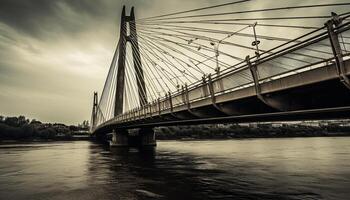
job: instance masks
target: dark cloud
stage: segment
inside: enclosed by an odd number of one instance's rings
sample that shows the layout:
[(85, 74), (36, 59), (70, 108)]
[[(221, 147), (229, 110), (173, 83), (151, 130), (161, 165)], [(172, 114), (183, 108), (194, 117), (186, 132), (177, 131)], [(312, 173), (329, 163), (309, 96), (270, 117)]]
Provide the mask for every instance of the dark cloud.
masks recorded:
[(20, 32), (36, 37), (41, 37), (48, 32), (70, 32), (74, 33), (83, 31), (91, 27), (91, 21), (104, 20), (109, 20), (111, 15), (113, 15), (113, 8), (117, 11), (115, 14), (119, 12), (120, 3), (118, 1), (102, 0), (97, 1), (95, 0), (54, 0), (56, 1), (48, 0), (2, 0), (0, 8), (0, 21), (15, 29)]
[(52, 17), (55, 13), (56, 9), (56, 5), (55, 1), (39, 0), (25, 0), (27, 1), (19, 0), (2, 0), (0, 8), (0, 18), (2, 22), (10, 26), (19, 31), (24, 32), (30, 34), (37, 35), (41, 29), (46, 23), (47, 19)]

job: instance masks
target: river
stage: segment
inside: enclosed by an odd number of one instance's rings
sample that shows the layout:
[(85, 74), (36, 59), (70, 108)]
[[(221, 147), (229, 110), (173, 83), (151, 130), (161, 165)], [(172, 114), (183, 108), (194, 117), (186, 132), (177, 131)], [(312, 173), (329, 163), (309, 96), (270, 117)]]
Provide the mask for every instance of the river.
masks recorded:
[(172, 199), (176, 200), (189, 199), (279, 199), (308, 199), (350, 199), (350, 137), (315, 137), (313, 138), (255, 139), (207, 141), (158, 141), (157, 149), (140, 151), (136, 149), (113, 149), (88, 141), (35, 143), (19, 144), (0, 144), (0, 200), (23, 199), (27, 200), (36, 199), (83, 200), (116, 199)]

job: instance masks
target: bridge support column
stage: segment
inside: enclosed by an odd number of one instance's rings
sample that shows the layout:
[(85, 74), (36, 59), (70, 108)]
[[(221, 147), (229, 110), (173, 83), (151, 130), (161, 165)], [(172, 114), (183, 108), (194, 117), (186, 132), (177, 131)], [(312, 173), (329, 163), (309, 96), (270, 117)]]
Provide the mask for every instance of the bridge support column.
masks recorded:
[(121, 130), (113, 131), (112, 135), (112, 139), (110, 142), (110, 147), (149, 147), (156, 146), (155, 132), (154, 132), (153, 128), (142, 128), (137, 131), (131, 131), (130, 133), (126, 130)]
[(154, 146), (156, 146), (155, 132), (154, 132), (153, 128), (143, 128), (139, 130), (140, 144), (141, 147)]
[(125, 130), (118, 130), (118, 132), (117, 133), (114, 129), (112, 135), (112, 140), (110, 142), (110, 147), (125, 147), (129, 146), (128, 136), (128, 132)]

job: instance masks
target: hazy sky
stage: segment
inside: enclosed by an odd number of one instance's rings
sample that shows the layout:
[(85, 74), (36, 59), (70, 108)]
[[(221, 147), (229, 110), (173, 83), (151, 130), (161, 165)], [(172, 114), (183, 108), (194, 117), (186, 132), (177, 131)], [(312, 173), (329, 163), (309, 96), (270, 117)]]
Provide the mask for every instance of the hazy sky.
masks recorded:
[[(7, 116), (21, 115), (47, 122), (61, 122), (69, 124), (74, 124), (90, 118), (93, 90), (101, 91), (109, 65), (111, 61), (118, 38), (120, 14), (122, 5), (126, 4), (129, 9), (133, 4), (136, 8), (136, 17), (139, 18), (188, 9), (229, 2), (233, 0), (89, 0), (0, 0), (0, 114)], [(260, 0), (258, 4), (254, 4), (255, 9), (261, 4), (274, 4), (272, 0)], [(294, 2), (298, 4), (306, 1), (288, 1), (284, 2)], [(322, 3), (319, 1), (307, 1), (315, 3)]]

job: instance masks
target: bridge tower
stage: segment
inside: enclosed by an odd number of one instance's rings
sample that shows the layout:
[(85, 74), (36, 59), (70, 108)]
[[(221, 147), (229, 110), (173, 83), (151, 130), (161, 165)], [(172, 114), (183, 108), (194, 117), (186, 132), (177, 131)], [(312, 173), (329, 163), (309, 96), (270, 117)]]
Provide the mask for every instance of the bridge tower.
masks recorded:
[[(125, 111), (123, 109), (124, 100), (125, 80), (125, 70), (126, 48), (127, 43), (130, 42), (132, 51), (133, 61), (137, 84), (139, 103), (141, 107), (147, 105), (147, 95), (142, 65), (141, 60), (135, 21), (134, 7), (131, 8), (130, 15), (126, 16), (125, 7), (124, 5), (121, 16), (120, 30), (119, 49), (119, 57), (117, 65), (117, 73), (116, 88), (115, 99), (114, 116), (117, 116)], [(135, 144), (139, 146), (155, 146), (156, 144), (153, 128), (140, 129), (135, 132), (135, 130), (132, 135), (126, 130), (117, 129), (113, 131), (113, 137), (111, 142), (111, 146), (128, 146), (132, 144)]]
[(97, 119), (97, 114), (98, 100), (98, 96), (97, 92), (94, 92), (93, 101), (93, 107), (92, 112), (91, 125), (90, 129), (92, 130), (96, 127)]
[[(127, 42), (130, 42), (132, 49), (134, 67), (136, 75), (136, 79), (137, 83), (140, 106), (144, 106), (147, 102), (147, 95), (145, 85), (143, 70), (140, 58), (140, 54), (136, 29), (135, 16), (134, 11), (134, 7), (131, 8), (130, 16), (126, 16), (125, 11), (125, 5), (122, 10), (120, 30), (119, 50), (119, 54), (116, 89), (115, 104), (114, 116), (116, 116), (123, 113), (124, 92), (125, 88), (125, 66), (126, 48)], [(129, 36), (128, 33), (128, 28), (127, 23), (129, 23)]]

